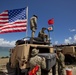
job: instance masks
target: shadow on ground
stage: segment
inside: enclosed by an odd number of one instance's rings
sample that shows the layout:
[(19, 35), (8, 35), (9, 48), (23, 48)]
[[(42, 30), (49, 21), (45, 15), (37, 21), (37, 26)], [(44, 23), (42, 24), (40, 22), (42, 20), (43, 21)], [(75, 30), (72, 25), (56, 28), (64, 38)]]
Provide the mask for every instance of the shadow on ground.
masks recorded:
[(4, 72), (0, 71), (0, 75), (6, 75)]

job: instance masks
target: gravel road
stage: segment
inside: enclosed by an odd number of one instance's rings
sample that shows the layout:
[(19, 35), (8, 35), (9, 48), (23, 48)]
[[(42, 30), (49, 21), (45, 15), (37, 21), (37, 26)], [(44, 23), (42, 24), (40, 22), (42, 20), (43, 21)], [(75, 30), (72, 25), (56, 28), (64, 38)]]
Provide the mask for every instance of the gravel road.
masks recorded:
[[(0, 75), (15, 75), (15, 70), (10, 68), (9, 67), (10, 70), (9, 71), (6, 69), (0, 69)], [(68, 68), (72, 70), (72, 75), (76, 75), (76, 66), (70, 65), (65, 68)], [(48, 75), (52, 75), (52, 74), (51, 70)], [(66, 69), (65, 71), (65, 75), (68, 75), (66, 73)], [(56, 75), (58, 75), (57, 73)]]

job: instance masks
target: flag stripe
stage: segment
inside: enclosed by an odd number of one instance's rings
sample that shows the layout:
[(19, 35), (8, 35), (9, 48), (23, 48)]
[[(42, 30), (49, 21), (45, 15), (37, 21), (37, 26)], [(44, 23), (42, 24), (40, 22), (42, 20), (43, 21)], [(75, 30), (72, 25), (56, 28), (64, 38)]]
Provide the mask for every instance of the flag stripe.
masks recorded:
[(2, 29), (14, 28), (26, 27), (28, 26), (22, 25), (18, 26), (13, 26), (1, 27), (0, 29), (1, 29), (4, 30)]
[(3, 19), (5, 20), (0, 20), (0, 23), (4, 23), (9, 21), (7, 20)]
[(3, 27), (9, 27), (10, 25), (10, 27), (13, 26), (22, 26), (23, 25), (28, 26), (24, 24), (28, 24), (26, 23), (22, 23), (20, 24), (8, 24), (8, 26), (7, 25), (7, 23), (5, 26), (1, 26), (3, 29)]
[[(4, 22), (1, 23), (0, 21), (1, 25), (0, 23), (0, 26), (3, 26), (7, 25), (7, 26), (10, 25), (22, 24), (25, 23), (27, 26), (27, 20), (16, 20), (18, 21), (8, 23), (6, 22), (5, 21), (4, 25), (2, 23)], [(5, 25), (5, 23), (6, 23), (6, 24)]]
[(5, 19), (5, 18), (8, 19), (8, 16), (0, 16), (0, 18)]
[(2, 25), (9, 22), (0, 22), (0, 27), (1, 25), (4, 26)]
[(0, 22), (2, 20), (7, 20), (9, 18), (0, 18)]
[(0, 32), (0, 34), (6, 33), (17, 32), (22, 32), (27, 30), (25, 29), (20, 29), (22, 30), (15, 29), (17, 30), (12, 30), (4, 31)]
[[(21, 29), (26, 29), (26, 27), (20, 27), (20, 28), (17, 27), (17, 28), (9, 28), (9, 29), (4, 29), (2, 31), (17, 30), (18, 29), (18, 30), (21, 30)], [(1, 31), (0, 32), (1, 32)]]
[(14, 28), (4, 29), (1, 31), (0, 32), (0, 33), (4, 33), (13, 32), (17, 32), (26, 31), (26, 27), (21, 27), (19, 28)]
[(0, 16), (8, 16), (8, 12), (7, 14), (3, 13), (5, 14), (0, 14)]

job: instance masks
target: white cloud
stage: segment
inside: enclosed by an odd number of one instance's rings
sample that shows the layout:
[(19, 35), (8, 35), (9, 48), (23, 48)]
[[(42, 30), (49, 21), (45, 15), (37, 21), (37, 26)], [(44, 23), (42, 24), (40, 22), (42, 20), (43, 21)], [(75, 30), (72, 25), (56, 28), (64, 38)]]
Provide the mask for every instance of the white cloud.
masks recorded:
[(74, 43), (76, 43), (76, 33), (74, 36)]
[(66, 44), (70, 44), (71, 43), (69, 39), (65, 39), (64, 42)]
[(76, 34), (72, 37), (70, 37), (64, 40), (65, 45), (66, 44), (69, 44), (76, 43)]
[(75, 32), (76, 30), (76, 29), (70, 29), (69, 28), (70, 32)]
[(15, 41), (9, 41), (5, 40), (2, 38), (0, 38), (0, 46), (5, 47), (11, 47), (15, 46)]
[(58, 41), (55, 41), (55, 45), (59, 44), (58, 43)]
[(70, 40), (72, 40), (72, 37), (67, 38)]

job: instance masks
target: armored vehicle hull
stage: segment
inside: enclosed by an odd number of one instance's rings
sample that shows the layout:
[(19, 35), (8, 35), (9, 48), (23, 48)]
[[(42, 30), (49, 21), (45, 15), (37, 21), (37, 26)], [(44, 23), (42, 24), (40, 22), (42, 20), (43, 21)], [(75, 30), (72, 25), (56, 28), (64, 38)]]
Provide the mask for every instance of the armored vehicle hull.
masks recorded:
[[(33, 48), (35, 48), (39, 50), (39, 56), (41, 56), (41, 57), (45, 57), (46, 60), (46, 65), (47, 65), (46, 69), (47, 71), (50, 71), (50, 69), (56, 64), (56, 56), (54, 52), (53, 47), (44, 43), (33, 43), (33, 44), (29, 43), (25, 41), (25, 43), (21, 43), (21, 44), (19, 44), (17, 43), (16, 46), (13, 48), (13, 51), (12, 50), (11, 57), (10, 57), (11, 59), (10, 58), (11, 68), (15, 68), (16, 69), (16, 73), (17, 75), (20, 75), (19, 73), (17, 74), (17, 72), (20, 72), (21, 73), (21, 72), (28, 72), (29, 69), (29, 63), (28, 63), (30, 59), (31, 56), (31, 52)], [(20, 71), (22, 71), (20, 72)]]

